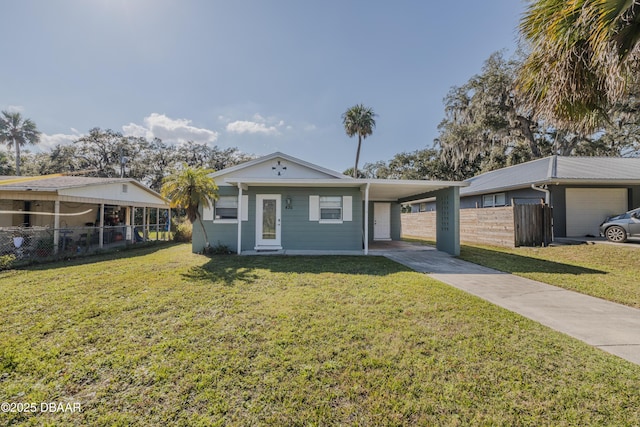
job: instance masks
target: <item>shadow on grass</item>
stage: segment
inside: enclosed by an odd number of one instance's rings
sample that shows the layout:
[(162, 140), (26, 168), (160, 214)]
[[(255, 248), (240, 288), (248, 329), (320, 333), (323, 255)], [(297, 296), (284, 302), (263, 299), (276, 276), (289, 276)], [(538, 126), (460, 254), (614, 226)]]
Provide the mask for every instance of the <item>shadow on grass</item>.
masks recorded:
[(472, 246), (462, 245), (461, 250), (460, 259), (508, 273), (540, 273), (563, 274), (577, 275), (592, 274), (607, 274), (607, 272), (578, 266), (524, 256), (491, 249)]
[(144, 256), (169, 247), (182, 244), (180, 243), (159, 241), (157, 242), (153, 241), (106, 250), (97, 250), (93, 252), (84, 254), (71, 254), (67, 258), (63, 255), (55, 259), (48, 259), (36, 260), (30, 264), (16, 266), (14, 269), (19, 270), (38, 271), (82, 265), (88, 265), (109, 260), (114, 260)]
[(235, 283), (240, 282), (248, 283), (255, 280), (259, 277), (257, 270), (266, 270), (273, 273), (302, 274), (321, 274), (325, 273), (357, 275), (370, 275), (383, 276), (400, 272), (413, 271), (407, 267), (396, 263), (383, 257), (369, 256), (280, 256), (277, 255), (260, 256), (215, 255), (203, 265), (192, 268), (183, 276), (189, 280), (222, 282), (227, 286), (231, 286)]
[(258, 275), (252, 267), (228, 266), (224, 266), (212, 261), (207, 262), (204, 266), (193, 267), (187, 272), (182, 275), (186, 278), (193, 281), (204, 282), (221, 282), (226, 286), (232, 286), (237, 282), (249, 283), (258, 279)]

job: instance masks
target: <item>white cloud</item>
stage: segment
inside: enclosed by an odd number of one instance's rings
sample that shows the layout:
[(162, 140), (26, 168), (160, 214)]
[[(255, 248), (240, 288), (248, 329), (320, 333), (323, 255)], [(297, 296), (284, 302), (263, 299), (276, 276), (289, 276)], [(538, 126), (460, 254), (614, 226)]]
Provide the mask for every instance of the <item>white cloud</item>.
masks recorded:
[(122, 126), (123, 132), (126, 136), (141, 137), (152, 139), (153, 136), (150, 130), (143, 126), (133, 123), (129, 123), (131, 124)]
[(219, 133), (205, 128), (199, 128), (191, 125), (191, 121), (187, 119), (173, 119), (163, 114), (153, 113), (143, 119), (144, 124), (140, 125), (135, 123), (131, 123), (122, 127), (124, 134), (130, 136), (144, 137), (150, 139), (156, 137), (168, 143), (183, 143), (191, 140), (200, 143), (211, 143), (216, 141)]
[(243, 134), (244, 133), (257, 134), (259, 133), (269, 135), (278, 135), (279, 133), (278, 129), (274, 126), (268, 126), (264, 123), (260, 123), (251, 121), (233, 121), (235, 122), (227, 123), (226, 130), (231, 133)]
[(254, 113), (251, 120), (237, 120), (235, 121), (227, 120), (226, 130), (230, 133), (241, 134), (253, 134), (276, 135), (280, 135), (280, 129), (290, 130), (292, 126), (286, 126), (285, 121), (272, 116), (266, 117), (258, 113)]
[(40, 143), (36, 146), (41, 150), (49, 150), (53, 149), (56, 145), (69, 145), (71, 144), (82, 136), (77, 130), (72, 128), (73, 134), (54, 134), (50, 135), (43, 133), (40, 136)]
[(8, 105), (3, 111), (14, 112), (24, 113), (25, 109), (23, 106)]

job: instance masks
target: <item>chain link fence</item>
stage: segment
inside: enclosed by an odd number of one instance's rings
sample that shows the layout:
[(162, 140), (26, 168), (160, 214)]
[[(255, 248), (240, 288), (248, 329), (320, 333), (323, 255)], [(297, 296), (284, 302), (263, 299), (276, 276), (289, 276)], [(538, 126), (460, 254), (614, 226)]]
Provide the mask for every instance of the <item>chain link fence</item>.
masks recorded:
[(42, 261), (46, 261), (71, 257), (103, 250), (115, 249), (138, 243), (170, 240), (171, 236), (166, 224), (149, 224), (144, 226), (140, 225), (130, 226), (125, 225), (97, 227), (93, 226), (71, 227), (56, 229), (45, 227), (0, 227), (0, 270), (6, 268)]

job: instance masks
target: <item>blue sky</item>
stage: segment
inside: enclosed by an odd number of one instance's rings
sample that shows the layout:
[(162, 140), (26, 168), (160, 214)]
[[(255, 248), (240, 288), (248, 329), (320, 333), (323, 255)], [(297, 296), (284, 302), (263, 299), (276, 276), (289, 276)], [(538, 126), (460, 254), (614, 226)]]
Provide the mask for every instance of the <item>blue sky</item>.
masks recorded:
[(68, 143), (93, 127), (108, 128), (132, 135), (158, 137), (170, 144), (190, 140), (226, 147), (235, 146), (245, 152), (260, 155), (280, 151), (340, 172), (352, 166), (358, 139), (345, 136), (340, 114), (359, 102), (371, 107), (378, 115), (375, 133), (364, 141), (360, 164), (389, 159), (396, 153), (431, 147), (444, 113), (443, 98), (452, 86), (461, 85), (478, 72), (491, 53), (503, 49), (512, 53), (517, 42), (517, 24), (526, 4), (521, 0), (460, 0), (456, 2), (328, 0), (318, 1), (282, 0), (3, 0), (1, 33), (3, 59), (0, 68), (0, 108), (18, 110), (43, 132), (41, 151), (58, 143)]

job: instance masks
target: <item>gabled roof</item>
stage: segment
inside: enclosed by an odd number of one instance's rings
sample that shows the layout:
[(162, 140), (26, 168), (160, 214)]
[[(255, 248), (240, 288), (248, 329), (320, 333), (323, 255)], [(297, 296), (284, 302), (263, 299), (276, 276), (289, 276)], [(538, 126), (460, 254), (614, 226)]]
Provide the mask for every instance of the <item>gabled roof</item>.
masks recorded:
[[(0, 191), (4, 190), (21, 191), (54, 191), (69, 188), (83, 187), (93, 185), (99, 185), (115, 183), (138, 183), (134, 180), (129, 178), (108, 178), (86, 177), (77, 176), (33, 177), (7, 176), (0, 176)], [(3, 184), (3, 181), (11, 181), (20, 179), (24, 177), (24, 181), (16, 182), (12, 182), (8, 184)]]
[(65, 189), (117, 183), (123, 183), (132, 184), (162, 198), (158, 193), (142, 184), (133, 178), (109, 178), (93, 177), (71, 176), (60, 176), (50, 177), (44, 176), (39, 179), (36, 177), (32, 177), (27, 181), (3, 185), (1, 181), (10, 180), (27, 177), (13, 176), (0, 176), (0, 191), (4, 190), (19, 191), (56, 191)]
[[(31, 194), (38, 193), (54, 193), (60, 195), (77, 195), (83, 192), (84, 189), (90, 189), (83, 196), (102, 200), (103, 196), (100, 187), (112, 184), (129, 184), (140, 189), (143, 192), (138, 194), (142, 194), (154, 201), (153, 203), (158, 205), (167, 203), (168, 201), (158, 193), (132, 178), (107, 178), (75, 176), (52, 176), (30, 177), (6, 176), (0, 176), (0, 198), (7, 198), (1, 194), (4, 193), (27, 192)], [(114, 199), (111, 193), (109, 200)], [(141, 199), (139, 203), (145, 203)]]
[(598, 157), (577, 157), (551, 156), (546, 158), (536, 160), (478, 175), (465, 181), (471, 183), (469, 187), (461, 189), (461, 195), (469, 195), (508, 190), (528, 187), (532, 185), (557, 184), (640, 184), (640, 158)]
[[(330, 188), (359, 188), (364, 191), (368, 188), (371, 200), (388, 201), (409, 200), (420, 195), (451, 187), (467, 187), (469, 183), (461, 182), (414, 180), (357, 179), (356, 179), (279, 152), (271, 154), (239, 165), (216, 172), (209, 175), (228, 185), (239, 186), (245, 189), (249, 187), (296, 187), (317, 188), (321, 187)], [(315, 172), (304, 176), (292, 177), (287, 173), (282, 176), (275, 176), (270, 165), (266, 168), (255, 167), (276, 159), (281, 159), (288, 163), (293, 163), (301, 167)], [(261, 174), (253, 174), (250, 168), (259, 169)], [(269, 172), (268, 176), (264, 176), (265, 169)], [(242, 170), (249, 172), (243, 175)]]
[(319, 166), (280, 152), (274, 152), (274, 153), (228, 168), (212, 173), (210, 176), (214, 178), (224, 175), (226, 175), (252, 167), (259, 164), (264, 163), (277, 158), (281, 158), (289, 162), (297, 164), (301, 166), (327, 175), (336, 178), (343, 179), (349, 177), (338, 172), (328, 169)]

